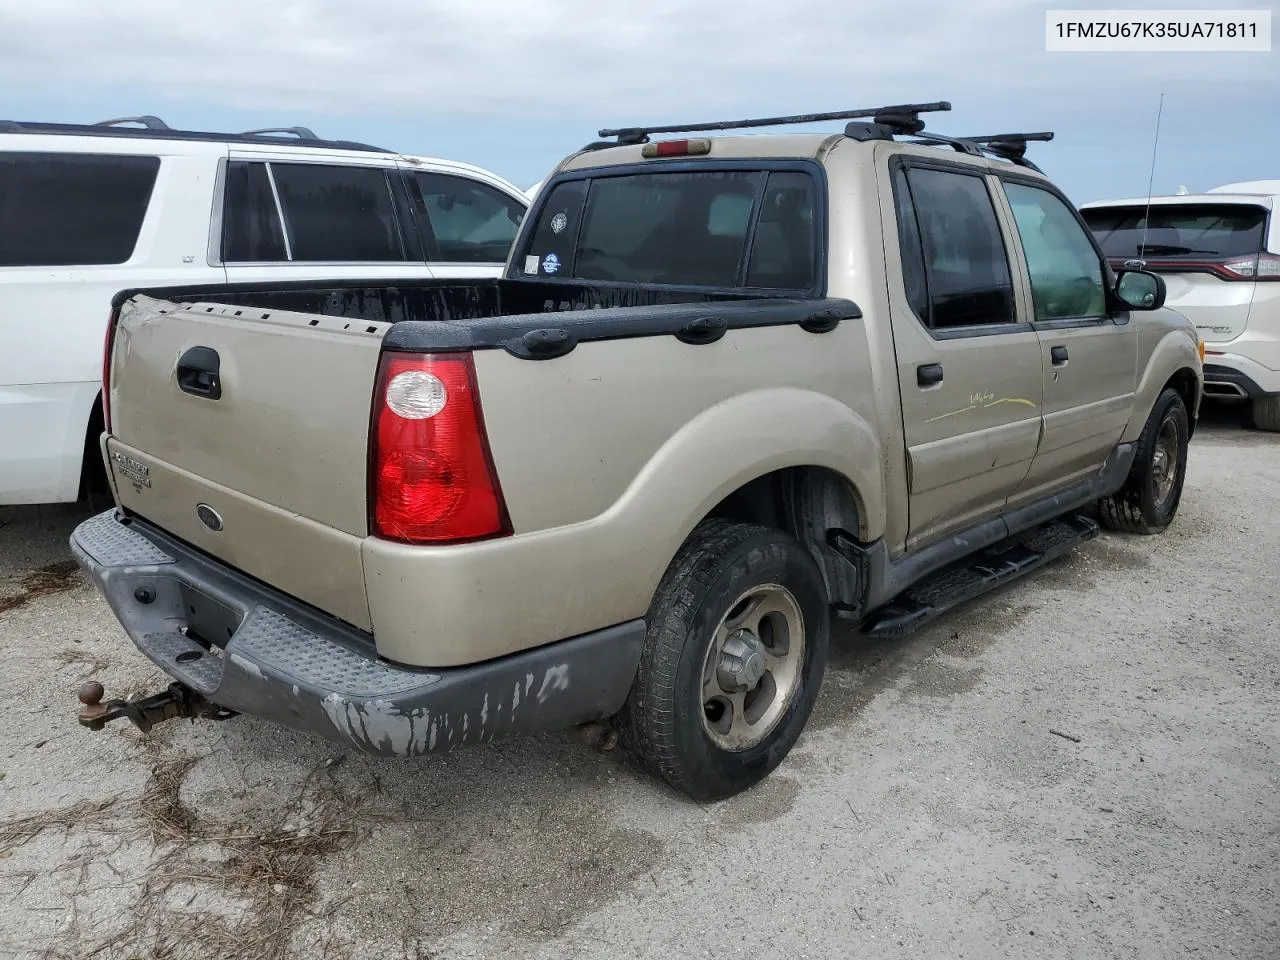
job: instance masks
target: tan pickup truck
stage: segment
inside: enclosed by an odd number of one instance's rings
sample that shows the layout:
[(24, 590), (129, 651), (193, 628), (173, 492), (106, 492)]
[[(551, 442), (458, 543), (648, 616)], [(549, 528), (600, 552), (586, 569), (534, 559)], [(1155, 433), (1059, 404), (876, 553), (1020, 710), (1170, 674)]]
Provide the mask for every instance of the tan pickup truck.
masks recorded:
[[(1166, 308), (1161, 278), (1138, 270), (1113, 274), (1072, 205), (1024, 156), (1029, 135), (953, 139), (924, 131), (920, 113), (948, 108), (942, 103), (676, 129), (614, 131), (565, 160), (540, 190), (500, 280), (291, 283), (122, 292), (108, 333), (104, 450), (117, 505), (76, 529), (71, 546), (137, 646), (176, 682), (142, 701), (103, 700), (102, 688), (81, 690), (83, 724), (246, 713), (385, 755), (416, 756), (515, 733), (600, 723), (649, 769), (698, 800), (726, 797), (766, 777), (799, 738), (821, 686), (832, 615), (871, 635), (904, 631), (1060, 554), (1106, 527), (1147, 534), (1167, 527), (1177, 509), (1202, 387), (1202, 354), (1192, 324)], [(855, 118), (841, 133), (699, 137), (707, 128)]]

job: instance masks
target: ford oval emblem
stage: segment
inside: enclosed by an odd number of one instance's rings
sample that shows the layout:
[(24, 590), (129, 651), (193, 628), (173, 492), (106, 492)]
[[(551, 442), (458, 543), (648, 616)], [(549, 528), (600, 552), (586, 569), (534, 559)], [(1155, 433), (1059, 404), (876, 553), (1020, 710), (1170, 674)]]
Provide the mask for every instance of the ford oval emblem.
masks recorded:
[(205, 527), (214, 532), (219, 532), (223, 530), (223, 520), (220, 514), (208, 504), (200, 503), (196, 509), (197, 516)]
[(1126, 269), (1141, 270), (1146, 268), (1146, 261), (1141, 259), (1132, 259), (1124, 261), (1123, 265)]

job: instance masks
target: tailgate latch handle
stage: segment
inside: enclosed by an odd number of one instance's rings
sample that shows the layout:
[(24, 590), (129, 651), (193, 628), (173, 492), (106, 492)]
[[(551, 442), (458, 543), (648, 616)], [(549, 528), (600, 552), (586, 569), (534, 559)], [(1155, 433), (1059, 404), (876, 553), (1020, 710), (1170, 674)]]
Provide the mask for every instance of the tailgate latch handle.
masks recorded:
[(176, 368), (176, 375), (178, 386), (184, 393), (212, 400), (219, 400), (222, 394), (220, 378), (220, 357), (215, 349), (204, 346), (195, 346), (184, 352), (179, 359)]

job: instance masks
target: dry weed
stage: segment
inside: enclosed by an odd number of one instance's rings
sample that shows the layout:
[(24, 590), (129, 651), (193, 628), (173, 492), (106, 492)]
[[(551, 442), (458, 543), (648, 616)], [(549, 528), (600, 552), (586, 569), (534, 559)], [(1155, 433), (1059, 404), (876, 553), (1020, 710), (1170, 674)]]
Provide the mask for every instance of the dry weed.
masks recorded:
[(70, 560), (53, 563), (25, 575), (20, 582), (20, 592), (12, 596), (0, 598), (0, 614), (16, 609), (41, 596), (67, 591), (74, 588), (78, 582), (78, 566), (75, 561)]
[(0, 855), (7, 854), (48, 830), (60, 829), (67, 835), (75, 828), (83, 829), (104, 828), (109, 820), (115, 819), (115, 799), (98, 801), (84, 801), (0, 822)]
[(82, 678), (86, 679), (108, 668), (112, 662), (108, 657), (85, 650), (72, 648), (66, 648), (54, 655), (54, 660), (66, 666), (76, 665), (83, 666)]

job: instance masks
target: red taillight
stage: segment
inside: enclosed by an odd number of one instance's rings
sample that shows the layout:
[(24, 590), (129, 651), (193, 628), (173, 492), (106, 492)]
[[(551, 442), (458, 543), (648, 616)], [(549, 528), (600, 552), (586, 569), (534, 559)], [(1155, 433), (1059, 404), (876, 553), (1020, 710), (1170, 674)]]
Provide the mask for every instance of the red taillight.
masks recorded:
[(706, 155), (710, 152), (711, 144), (710, 139), (687, 139), (652, 142), (644, 145), (641, 150), (643, 158), (658, 158), (665, 157)]
[[(1157, 272), (1185, 273), (1194, 272), (1209, 273), (1225, 281), (1280, 281), (1280, 256), (1273, 254), (1262, 254), (1258, 256), (1240, 257), (1225, 261), (1157, 260), (1145, 261), (1145, 268)], [(1112, 267), (1117, 270), (1123, 269), (1125, 260), (1111, 260)]]
[(379, 537), (410, 543), (440, 543), (479, 540), (511, 533), (484, 429), (471, 353), (424, 355), (384, 354), (378, 375), (371, 443), (370, 491), (372, 532)]
[(101, 393), (104, 427), (105, 432), (110, 432), (111, 427), (110, 412), (110, 373), (113, 341), (117, 317), (117, 312), (113, 309), (109, 316), (104, 342)]
[(1223, 263), (1222, 268), (1232, 274), (1234, 278), (1245, 280), (1280, 280), (1280, 257), (1272, 254), (1260, 254), (1262, 255), (1239, 258)]

